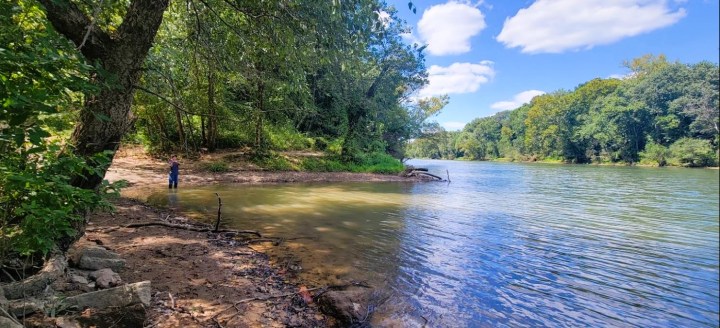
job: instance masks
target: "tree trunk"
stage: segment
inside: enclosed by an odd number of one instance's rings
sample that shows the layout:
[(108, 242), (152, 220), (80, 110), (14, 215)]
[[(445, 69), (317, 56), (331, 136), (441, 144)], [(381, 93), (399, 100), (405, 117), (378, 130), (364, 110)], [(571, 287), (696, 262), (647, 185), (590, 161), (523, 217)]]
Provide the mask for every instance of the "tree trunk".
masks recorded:
[(208, 67), (208, 87), (207, 91), (208, 95), (208, 129), (207, 133), (208, 137), (208, 145), (209, 150), (215, 150), (217, 141), (218, 128), (217, 126), (218, 121), (217, 117), (215, 101), (215, 93), (216, 77), (213, 68), (209, 62)]
[[(98, 63), (102, 69), (91, 76), (91, 81), (101, 88), (99, 92), (85, 95), (86, 99), (71, 139), (77, 155), (85, 157), (92, 166), (99, 165), (90, 160), (93, 155), (105, 151), (116, 151), (122, 138), (134, 122), (130, 111), (135, 90), (134, 86), (142, 75), (142, 66), (162, 20), (162, 16), (170, 0), (132, 0), (122, 23), (114, 33), (110, 34), (95, 26), (92, 19), (85, 14), (71, 1), (47, 0), (39, 0), (45, 8), (47, 18), (58, 32), (76, 44), (87, 61), (91, 63)], [(100, 185), (109, 163), (100, 168), (101, 175), (89, 174), (74, 177), (72, 184), (82, 188), (93, 189)]]

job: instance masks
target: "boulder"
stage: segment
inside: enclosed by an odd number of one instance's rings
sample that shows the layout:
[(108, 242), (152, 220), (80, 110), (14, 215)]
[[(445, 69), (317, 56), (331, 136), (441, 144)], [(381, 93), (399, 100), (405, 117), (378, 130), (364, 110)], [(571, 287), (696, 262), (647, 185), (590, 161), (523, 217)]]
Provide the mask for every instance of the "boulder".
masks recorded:
[(136, 304), (141, 304), (146, 307), (150, 305), (151, 295), (151, 286), (150, 281), (144, 281), (118, 287), (87, 293), (69, 297), (64, 300), (64, 304), (65, 308), (73, 308), (77, 309), (94, 308), (99, 310), (111, 307), (123, 307)]
[(14, 300), (9, 302), (8, 309), (7, 311), (12, 315), (19, 318), (24, 317), (37, 312), (43, 313), (43, 310), (45, 306), (41, 301), (31, 298), (24, 298), (26, 299)]
[(317, 301), (322, 312), (335, 318), (344, 326), (348, 326), (368, 321), (371, 314), (369, 306), (373, 290), (360, 287), (351, 287), (346, 290), (338, 291), (329, 291), (321, 295)]
[(9, 318), (4, 317), (0, 316), (0, 328), (23, 328), (23, 326), (17, 323)]
[(104, 268), (106, 269), (101, 269), (90, 273), (89, 278), (95, 281), (98, 288), (102, 289), (106, 289), (112, 287), (120, 285), (122, 281), (120, 276), (109, 268)]
[(110, 268), (117, 271), (125, 266), (125, 260), (121, 259), (119, 255), (102, 247), (96, 246), (87, 246), (89, 247), (75, 248), (69, 252), (69, 261), (79, 268), (90, 270), (97, 270), (105, 268)]

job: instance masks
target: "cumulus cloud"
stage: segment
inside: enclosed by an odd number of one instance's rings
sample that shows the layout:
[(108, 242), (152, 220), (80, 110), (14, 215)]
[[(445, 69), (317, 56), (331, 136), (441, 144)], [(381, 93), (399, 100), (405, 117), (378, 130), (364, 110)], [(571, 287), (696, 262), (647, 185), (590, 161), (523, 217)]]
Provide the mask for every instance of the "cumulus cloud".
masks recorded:
[(446, 67), (436, 65), (432, 65), (428, 70), (428, 85), (419, 92), (419, 97), (422, 98), (446, 94), (456, 94), (471, 93), (477, 91), (481, 85), (487, 83), (494, 77), (495, 73), (492, 61), (482, 61), (479, 63), (454, 63)]
[(427, 52), (433, 55), (442, 55), (461, 54), (471, 51), (470, 39), (481, 32), (486, 26), (483, 13), (477, 8), (464, 2), (451, 1), (447, 3), (433, 6), (424, 11), (423, 15), (418, 24), (418, 33), (417, 40), (421, 43), (428, 43)]
[(570, 50), (590, 49), (595, 46), (608, 44), (674, 24), (687, 15), (685, 9), (680, 8), (675, 11), (668, 6), (667, 0), (538, 0), (529, 7), (518, 11), (516, 15), (506, 20), (502, 30), (496, 39), (509, 48), (519, 47), (523, 53), (560, 53)]
[(512, 100), (506, 101), (501, 101), (493, 103), (490, 107), (497, 110), (510, 110), (515, 109), (521, 106), (526, 103), (528, 103), (536, 96), (541, 95), (546, 93), (544, 91), (536, 90), (529, 90), (518, 93), (514, 96)]
[(444, 130), (451, 131), (457, 131), (461, 130), (465, 127), (466, 123), (465, 122), (461, 122), (449, 121), (450, 122), (445, 122), (441, 123), (441, 126), (446, 129)]

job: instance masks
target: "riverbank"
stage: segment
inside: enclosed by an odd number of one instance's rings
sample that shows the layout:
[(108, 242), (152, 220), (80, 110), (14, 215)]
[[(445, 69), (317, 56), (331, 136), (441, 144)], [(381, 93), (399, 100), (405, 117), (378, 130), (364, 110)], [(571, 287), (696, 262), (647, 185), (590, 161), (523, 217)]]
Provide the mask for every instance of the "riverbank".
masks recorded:
[[(167, 166), (165, 161), (153, 158), (136, 148), (125, 148), (118, 152), (106, 176), (109, 181), (127, 180), (130, 197), (139, 199), (121, 198), (115, 201), (116, 213), (99, 213), (91, 215), (89, 229), (78, 244), (99, 244), (127, 259), (127, 265), (119, 273), (124, 282), (151, 281), (153, 292), (152, 304), (147, 310), (146, 326), (161, 327), (256, 327), (321, 327), (337, 325), (335, 319), (322, 313), (316, 303), (316, 298), (325, 286), (303, 286), (297, 277), (296, 268), (279, 266), (267, 255), (250, 247), (246, 240), (227, 239), (212, 233), (191, 231), (160, 226), (113, 229), (128, 224), (147, 222), (188, 222), (182, 214), (169, 209), (154, 208), (142, 202), (143, 191), (167, 185)], [(236, 152), (207, 154), (197, 160), (181, 159), (180, 188), (216, 183), (262, 184), (296, 182), (360, 182), (415, 181), (414, 179), (391, 175), (338, 172), (281, 172), (263, 171), (247, 162), (236, 160), (228, 172), (216, 173), (204, 169), (210, 163), (226, 158), (239, 158)], [(312, 156), (312, 154), (291, 154), (297, 156)], [(259, 246), (273, 247), (269, 242)]]

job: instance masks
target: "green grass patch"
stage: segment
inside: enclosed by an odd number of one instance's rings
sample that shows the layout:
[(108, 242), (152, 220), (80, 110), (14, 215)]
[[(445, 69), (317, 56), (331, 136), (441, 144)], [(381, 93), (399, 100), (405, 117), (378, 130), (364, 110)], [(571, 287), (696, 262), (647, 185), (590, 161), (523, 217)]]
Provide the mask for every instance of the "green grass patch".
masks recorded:
[(202, 165), (202, 169), (210, 172), (217, 173), (228, 172), (230, 169), (227, 163), (223, 162), (214, 162), (210, 163), (205, 163)]

